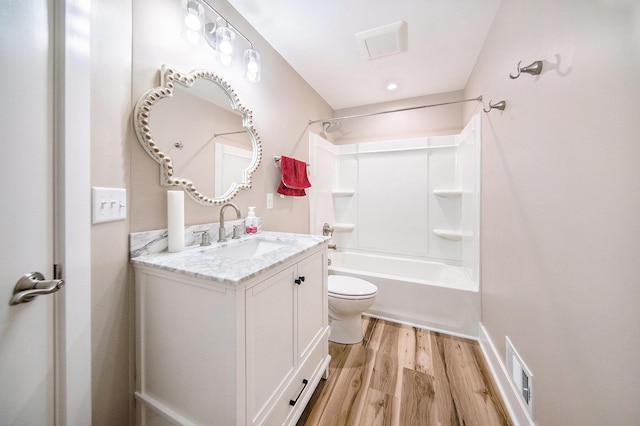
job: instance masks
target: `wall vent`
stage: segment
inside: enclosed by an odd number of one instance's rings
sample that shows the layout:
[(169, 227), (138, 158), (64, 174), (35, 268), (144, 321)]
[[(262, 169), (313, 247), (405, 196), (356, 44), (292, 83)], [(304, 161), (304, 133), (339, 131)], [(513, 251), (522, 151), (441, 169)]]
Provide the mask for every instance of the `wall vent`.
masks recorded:
[(508, 337), (506, 337), (506, 364), (510, 379), (521, 400), (527, 408), (529, 414), (532, 420), (533, 418), (533, 375), (524, 363), (522, 359), (517, 352)]

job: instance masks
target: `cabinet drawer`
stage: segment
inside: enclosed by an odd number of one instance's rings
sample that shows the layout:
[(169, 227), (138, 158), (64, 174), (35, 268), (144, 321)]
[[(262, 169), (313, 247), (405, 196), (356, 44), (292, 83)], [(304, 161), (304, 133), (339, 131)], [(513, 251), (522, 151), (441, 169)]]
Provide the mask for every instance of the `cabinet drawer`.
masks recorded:
[[(274, 405), (272, 410), (262, 424), (267, 425), (272, 425), (291, 424), (293, 419), (292, 416), (303, 411), (306, 404), (315, 390), (320, 377), (324, 373), (324, 369), (321, 369), (324, 359), (322, 342), (319, 342), (302, 365), (291, 381), (290, 381), (282, 395)], [(291, 401), (295, 401), (295, 405), (291, 405)], [(306, 385), (303, 383), (303, 379), (307, 381)]]

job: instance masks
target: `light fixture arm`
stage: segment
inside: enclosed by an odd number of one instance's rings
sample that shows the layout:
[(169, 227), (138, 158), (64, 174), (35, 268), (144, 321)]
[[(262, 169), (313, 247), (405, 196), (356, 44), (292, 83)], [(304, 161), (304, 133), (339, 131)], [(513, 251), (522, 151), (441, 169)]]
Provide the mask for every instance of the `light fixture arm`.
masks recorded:
[(226, 18), (205, 0), (200, 0), (200, 2), (206, 6), (213, 12), (226, 22), (227, 26), (231, 28), (246, 41), (249, 45), (252, 50), (253, 48), (254, 50), (253, 45), (249, 39), (236, 27)]

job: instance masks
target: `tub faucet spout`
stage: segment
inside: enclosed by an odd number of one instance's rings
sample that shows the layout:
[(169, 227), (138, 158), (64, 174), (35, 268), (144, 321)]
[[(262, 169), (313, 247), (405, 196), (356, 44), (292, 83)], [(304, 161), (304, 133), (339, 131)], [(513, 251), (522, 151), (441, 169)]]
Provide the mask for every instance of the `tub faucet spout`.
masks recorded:
[(232, 207), (236, 210), (237, 219), (241, 219), (241, 214), (238, 206), (230, 202), (225, 204), (221, 207), (219, 221), (219, 237), (218, 242), (227, 242), (226, 234), (224, 226), (224, 212), (226, 207)]

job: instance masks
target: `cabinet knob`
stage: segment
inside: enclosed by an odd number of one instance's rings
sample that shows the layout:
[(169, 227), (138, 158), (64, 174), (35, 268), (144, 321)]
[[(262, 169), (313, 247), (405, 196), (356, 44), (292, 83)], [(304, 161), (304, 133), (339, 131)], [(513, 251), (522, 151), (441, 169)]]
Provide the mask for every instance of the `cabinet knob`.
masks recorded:
[(300, 276), (300, 277), (297, 278), (299, 279), (295, 279), (294, 282), (299, 285), (303, 282), (305, 281), (305, 277), (304, 276)]

